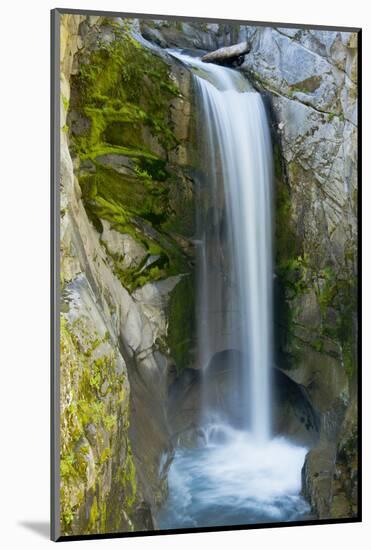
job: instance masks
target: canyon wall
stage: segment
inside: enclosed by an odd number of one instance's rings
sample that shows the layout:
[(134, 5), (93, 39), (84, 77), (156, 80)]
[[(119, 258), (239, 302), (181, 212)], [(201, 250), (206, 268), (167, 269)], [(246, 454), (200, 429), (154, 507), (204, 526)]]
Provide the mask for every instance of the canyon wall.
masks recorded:
[(156, 527), (153, 513), (166, 495), (166, 473), (172, 450), (167, 422), (166, 395), (169, 382), (185, 361), (191, 361), (193, 312), (193, 251), (190, 241), (193, 231), (192, 128), (190, 98), (192, 93), (189, 72), (165, 54), (145, 48), (134, 38), (135, 24), (94, 17), (64, 16), (61, 23), (61, 179), (60, 186), (61, 244), (61, 534), (93, 533), (150, 529)]
[(250, 47), (241, 68), (266, 97), (267, 107), (271, 113), (275, 152), (276, 200), (276, 322), (277, 364), (293, 379), (305, 387), (321, 418), (320, 443), (308, 454), (303, 473), (304, 491), (319, 517), (349, 517), (357, 513), (357, 297), (357, 33), (292, 29), (242, 28), (238, 40), (246, 39)]
[[(303, 490), (318, 518), (356, 516), (357, 488), (357, 302), (357, 36), (353, 33), (248, 27), (238, 25), (114, 19), (65, 15), (61, 16), (61, 103), (60, 162), (61, 238), (61, 534), (113, 532), (156, 528), (155, 512), (166, 497), (168, 468), (172, 458), (174, 425), (188, 401), (182, 396), (195, 378), (195, 301), (194, 286), (195, 184), (200, 172), (192, 80), (188, 69), (171, 57), (164, 48), (178, 47), (206, 52), (247, 40), (249, 52), (238, 64), (251, 83), (262, 92), (271, 123), (275, 163), (275, 321), (276, 367), (295, 383), (295, 402), (302, 400), (313, 418), (319, 418), (319, 440), (308, 454), (303, 471)], [(174, 389), (168, 409), (169, 387)], [(289, 387), (281, 376), (282, 387)]]

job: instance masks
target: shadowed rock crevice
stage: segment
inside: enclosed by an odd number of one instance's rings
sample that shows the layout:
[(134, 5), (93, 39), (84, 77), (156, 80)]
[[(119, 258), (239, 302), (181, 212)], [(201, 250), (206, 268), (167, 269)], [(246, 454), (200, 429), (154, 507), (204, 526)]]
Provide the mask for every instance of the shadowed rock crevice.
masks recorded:
[[(246, 414), (242, 407), (243, 377), (246, 372), (246, 360), (238, 350), (225, 350), (214, 355), (204, 373), (195, 369), (185, 369), (169, 389), (169, 418), (173, 442), (190, 445), (195, 444), (202, 433), (202, 426), (206, 419), (202, 415), (202, 403), (207, 401), (209, 410), (216, 410), (219, 419), (223, 419), (237, 428), (241, 427)], [(273, 422), (272, 431), (274, 436), (285, 436), (295, 443), (303, 445), (309, 448), (316, 444), (319, 438), (320, 424), (320, 416), (314, 407), (304, 387), (294, 381), (281, 370), (274, 368), (272, 383), (272, 411)], [(207, 377), (207, 389), (202, 385), (202, 377)]]

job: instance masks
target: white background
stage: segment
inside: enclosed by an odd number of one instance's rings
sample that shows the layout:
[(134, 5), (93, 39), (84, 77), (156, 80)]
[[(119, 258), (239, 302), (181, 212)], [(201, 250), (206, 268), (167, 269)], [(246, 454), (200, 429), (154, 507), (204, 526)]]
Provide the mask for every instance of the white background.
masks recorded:
[[(0, 463), (0, 547), (7, 549), (36, 549), (55, 544), (48, 540), (49, 498), (49, 144), (49, 9), (56, 7), (66, 7), (180, 15), (204, 16), (253, 20), (363, 27), (364, 85), (364, 164), (363, 189), (364, 293), (363, 297), (365, 350), (368, 350), (370, 295), (368, 282), (370, 278), (370, 154), (370, 18), (365, 0), (309, 1), (270, 0), (244, 1), (188, 0), (181, 2), (166, 0), (106, 0), (84, 0), (54, 3), (48, 0), (6, 0), (0, 7), (0, 85), (1, 101), (0, 134), (1, 138), (0, 191), (0, 322), (1, 326), (0, 381)], [(367, 395), (370, 379), (367, 357), (363, 360), (364, 420), (364, 520), (364, 524), (286, 528), (282, 529), (164, 536), (69, 543), (69, 548), (101, 548), (105, 546), (152, 550), (176, 548), (229, 548), (320, 549), (333, 548), (337, 550), (370, 547), (371, 534), (370, 523), (370, 399)]]

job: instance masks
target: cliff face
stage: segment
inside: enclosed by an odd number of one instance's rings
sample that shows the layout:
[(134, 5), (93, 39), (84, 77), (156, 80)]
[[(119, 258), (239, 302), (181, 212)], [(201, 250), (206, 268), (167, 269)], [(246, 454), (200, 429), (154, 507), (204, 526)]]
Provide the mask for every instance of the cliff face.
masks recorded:
[[(356, 335), (357, 75), (356, 34), (257, 28), (216, 24), (126, 20), (63, 15), (61, 27), (61, 527), (63, 535), (149, 529), (155, 527), (154, 514), (166, 495), (168, 466), (173, 455), (173, 433), (184, 428), (184, 418), (192, 424), (187, 398), (197, 413), (189, 387), (199, 373), (186, 367), (194, 367), (194, 185), (197, 171), (193, 89), (189, 72), (162, 49), (171, 46), (209, 51), (247, 40), (250, 50), (240, 68), (263, 94), (271, 117), (275, 159), (276, 241), (276, 340), (278, 377), (283, 396), (276, 406), (278, 419), (283, 425), (288, 393), (294, 402), (289, 421), (291, 432), (308, 441), (295, 411), (305, 409), (315, 425), (320, 418), (319, 441), (308, 455), (303, 472), (303, 489), (319, 518), (356, 515), (357, 472)], [(168, 406), (168, 387), (176, 389)]]
[[(277, 355), (278, 366), (284, 369), (290, 377), (304, 386), (322, 418), (320, 444), (309, 453), (303, 473), (304, 490), (319, 517), (345, 517), (356, 514), (356, 424), (357, 420), (356, 393), (357, 359), (356, 352), (357, 198), (357, 35), (350, 33), (286, 29), (242, 28), (239, 39), (246, 39), (251, 47), (241, 68), (265, 95), (271, 114), (275, 149), (276, 197), (276, 247)], [(344, 450), (350, 441), (353, 456), (346, 458)]]
[(145, 21), (140, 28), (146, 37), (162, 47), (181, 47), (208, 51), (246, 41), (248, 53), (236, 63), (265, 98), (266, 106), (271, 118), (275, 160), (276, 244), (275, 298), (276, 302), (276, 365), (303, 388), (321, 419), (319, 444), (308, 454), (303, 474), (303, 489), (319, 518), (356, 516), (357, 488), (357, 318), (357, 114), (357, 35), (353, 33), (216, 24)]
[(192, 93), (188, 73), (167, 56), (142, 46), (133, 36), (136, 25), (90, 17), (63, 16), (61, 30), (61, 401), (61, 529), (63, 534), (153, 529), (153, 512), (166, 494), (166, 465), (172, 452), (168, 430), (165, 406), (168, 377), (190, 355), (193, 321), (192, 296), (192, 249), (188, 240), (193, 231), (193, 196), (190, 98)]

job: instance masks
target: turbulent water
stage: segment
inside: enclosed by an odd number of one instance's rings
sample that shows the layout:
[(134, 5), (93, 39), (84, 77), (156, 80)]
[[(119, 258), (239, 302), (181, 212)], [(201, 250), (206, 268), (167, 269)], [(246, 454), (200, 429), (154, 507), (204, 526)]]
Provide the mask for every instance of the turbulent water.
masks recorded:
[[(197, 230), (197, 277), (198, 367), (203, 371), (203, 412), (201, 436), (194, 448), (178, 448), (169, 473), (169, 498), (159, 517), (161, 528), (192, 527), (286, 521), (299, 518), (309, 510), (305, 502), (300, 496), (301, 475), (306, 449), (292, 445), (284, 438), (271, 438), (271, 370), (273, 361), (272, 342), (272, 279), (272, 158), (269, 128), (262, 98), (237, 71), (207, 63), (177, 52), (170, 52), (192, 68), (196, 92), (203, 177), (197, 202), (198, 217)], [(211, 384), (214, 358), (225, 350), (238, 350), (242, 368), (230, 369), (233, 391), (226, 400), (216, 398)]]
[(267, 442), (260, 444), (247, 432), (222, 426), (210, 426), (210, 431), (214, 433), (205, 444), (192, 448), (178, 448), (169, 473), (169, 498), (158, 519), (160, 527), (164, 529), (179, 528), (189, 528), (280, 522), (301, 519), (308, 513), (309, 507), (299, 494), (301, 485), (301, 470), (307, 449), (291, 445), (282, 438), (275, 438)]

